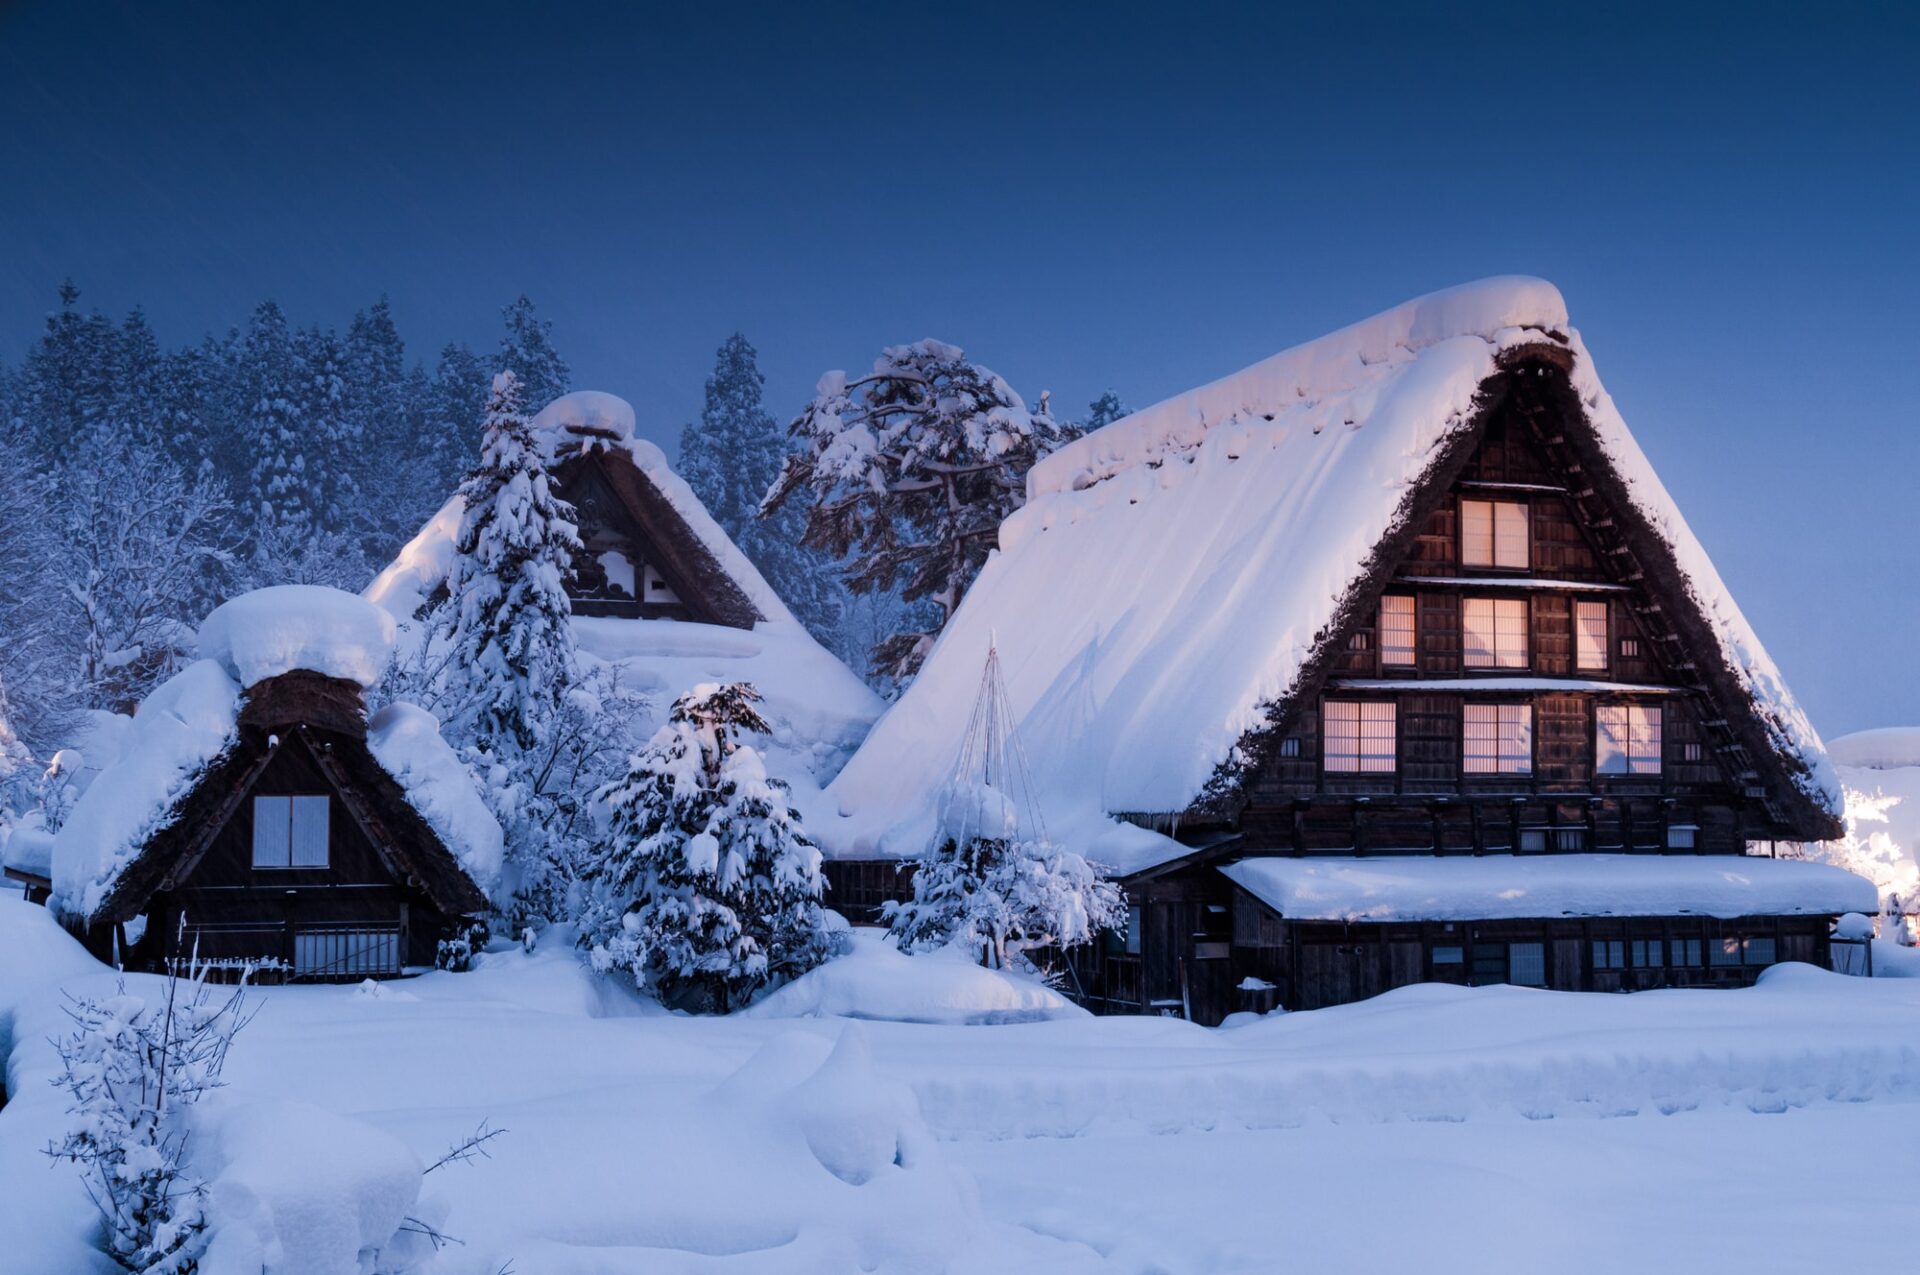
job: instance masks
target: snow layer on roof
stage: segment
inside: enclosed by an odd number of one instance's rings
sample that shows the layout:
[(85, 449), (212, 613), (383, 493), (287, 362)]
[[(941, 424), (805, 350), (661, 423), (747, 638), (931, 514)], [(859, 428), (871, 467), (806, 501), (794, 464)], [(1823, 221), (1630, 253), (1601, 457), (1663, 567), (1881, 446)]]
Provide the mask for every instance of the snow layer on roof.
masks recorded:
[(137, 709), (119, 760), (96, 777), (56, 836), (52, 852), (52, 906), (59, 914), (87, 917), (105, 900), (114, 880), (204, 768), (235, 742), (240, 685), (219, 661), (202, 658), (156, 689)]
[(1654, 526), (1669, 540), (1732, 664), (1763, 710), (1781, 747), (1806, 762), (1815, 801), (1838, 813), (1840, 794), (1817, 738), (1595, 378), (1557, 289), (1538, 279), (1502, 277), (1427, 296), (1116, 422), (1063, 448), (1030, 472), (1028, 505), (1004, 522), (993, 554), (919, 675), (832, 786), (846, 822), (826, 832), (836, 853), (914, 854), (930, 834), (932, 799), (953, 767), (989, 645), (997, 638), (1012, 710), (1050, 827), (1092, 828), (1103, 813), (1183, 811), (1295, 683), (1310, 652), (1444, 445), (1471, 421), (1476, 395), (1504, 350), (1560, 333), (1578, 354), (1574, 381), (1607, 449)]
[(1696, 915), (1724, 918), (1786, 914), (1834, 915), (1878, 908), (1873, 883), (1836, 867), (1811, 861), (1740, 856), (1694, 856), (1573, 854), (1529, 856), (1367, 857), (1254, 858), (1221, 867), (1224, 874), (1286, 918), (1345, 921), (1479, 920), (1617, 916)]
[[(573, 629), (584, 657), (618, 667), (626, 686), (649, 695), (654, 719), (662, 722), (673, 699), (705, 681), (750, 681), (763, 693), (762, 709), (776, 730), (767, 753), (770, 772), (793, 785), (795, 802), (812, 818), (820, 783), (837, 771), (882, 710), (878, 696), (808, 633), (653, 444), (633, 436), (633, 408), (614, 396), (587, 391), (558, 398), (535, 418), (536, 429), (555, 440), (570, 425), (587, 425), (621, 434), (619, 441), (573, 438), (583, 445), (617, 447), (626, 453), (688, 524), (765, 619), (749, 630), (689, 622), (575, 616)], [(407, 625), (447, 577), (465, 507), (456, 493), (364, 591), (364, 597)], [(405, 641), (419, 641), (418, 625), (410, 625)]]
[(1888, 727), (1857, 732), (1830, 741), (1827, 746), (1830, 757), (1837, 766), (1857, 769), (1882, 770), (1920, 768), (1920, 727)]
[(483, 799), (468, 769), (440, 734), (438, 720), (430, 712), (410, 703), (396, 702), (380, 710), (369, 724), (368, 745), (378, 763), (400, 783), (410, 804), (436, 832), (479, 888), (498, 901), (503, 858), (503, 833)]
[(307, 670), (372, 688), (384, 674), (394, 651), (396, 631), (394, 617), (360, 597), (332, 588), (309, 585), (282, 585), (256, 590), (228, 601), (210, 614), (199, 630), (200, 658), (217, 661), (244, 688), (293, 670)]

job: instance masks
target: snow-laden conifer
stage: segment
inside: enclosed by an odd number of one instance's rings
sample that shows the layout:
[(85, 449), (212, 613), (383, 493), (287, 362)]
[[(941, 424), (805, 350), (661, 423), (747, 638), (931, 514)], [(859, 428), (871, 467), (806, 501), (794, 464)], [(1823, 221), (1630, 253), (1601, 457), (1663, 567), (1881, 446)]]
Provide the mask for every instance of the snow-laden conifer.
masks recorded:
[(507, 836), (509, 886), (527, 907), (551, 906), (556, 809), (541, 789), (542, 772), (579, 671), (566, 587), (579, 541), (572, 507), (558, 496), (525, 412), (516, 376), (505, 371), (495, 378), (487, 410), (481, 462), (460, 488), (465, 510), (448, 579), (448, 595), (435, 616), (433, 644), (443, 671), (437, 705), (450, 733), (464, 745)]
[(665, 1002), (726, 1012), (768, 985), (788, 980), (819, 963), (830, 952), (831, 938), (821, 918), (821, 855), (788, 801), (785, 783), (769, 777), (760, 753), (740, 736), (768, 732), (753, 686), (703, 684), (675, 702), (667, 722), (634, 760), (629, 774), (600, 793), (610, 812), (610, 826), (599, 856), (586, 870), (593, 891), (585, 935), (598, 969), (624, 969)]
[(1063, 437), (1043, 402), (1033, 411), (999, 376), (967, 359), (963, 350), (936, 340), (885, 348), (869, 374), (855, 377), (835, 371), (822, 378), (815, 398), (789, 427), (802, 450), (788, 458), (762, 504), (763, 517), (773, 513), (803, 487), (808, 496), (805, 544), (839, 559), (851, 555), (846, 578), (854, 593), (891, 590), (899, 583), (906, 601), (928, 598), (937, 604), (939, 625), (930, 631), (892, 633), (873, 650), (874, 669), (901, 681), (914, 675), (986, 558), (1000, 523), (1023, 503), (1026, 472)]

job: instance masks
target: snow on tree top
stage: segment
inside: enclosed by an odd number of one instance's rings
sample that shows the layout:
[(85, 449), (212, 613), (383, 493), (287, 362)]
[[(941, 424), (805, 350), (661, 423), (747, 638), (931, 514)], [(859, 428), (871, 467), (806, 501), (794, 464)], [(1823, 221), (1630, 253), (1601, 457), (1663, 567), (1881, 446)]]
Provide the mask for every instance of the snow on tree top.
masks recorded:
[(392, 615), (362, 598), (333, 588), (310, 585), (283, 585), (260, 589), (230, 600), (211, 613), (199, 630), (199, 655), (218, 662), (244, 688), (293, 670), (307, 670), (372, 688), (383, 677), (395, 649), (396, 625)]
[(1443, 444), (1474, 421), (1477, 395), (1508, 349), (1549, 342), (1572, 354), (1572, 383), (1600, 444), (1649, 524), (1670, 546), (1687, 586), (1776, 749), (1804, 767), (1794, 781), (1814, 805), (1838, 817), (1841, 788), (1814, 731), (1604, 391), (1556, 288), (1538, 279), (1502, 277), (1426, 296), (1120, 420), (1063, 448), (1030, 471), (1028, 504), (1000, 527), (998, 546), (918, 676), (831, 787), (849, 820), (823, 832), (835, 854), (916, 854), (932, 831), (937, 795), (959, 751), (983, 660), (997, 633), (1011, 704), (1049, 826), (1093, 838), (1111, 813), (1185, 811), (1274, 705), (1286, 698), (1415, 487), (1426, 479)]
[(608, 435), (621, 442), (632, 441), (636, 435), (636, 413), (631, 404), (616, 395), (600, 391), (582, 390), (563, 395), (541, 409), (530, 424), (537, 433), (588, 432)]

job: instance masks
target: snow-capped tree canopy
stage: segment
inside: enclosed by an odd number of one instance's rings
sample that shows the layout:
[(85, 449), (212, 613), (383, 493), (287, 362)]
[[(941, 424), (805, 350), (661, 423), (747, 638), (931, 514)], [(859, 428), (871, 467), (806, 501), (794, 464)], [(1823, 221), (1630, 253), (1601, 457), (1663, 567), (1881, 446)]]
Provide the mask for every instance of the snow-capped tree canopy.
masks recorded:
[[(815, 398), (789, 427), (802, 450), (788, 458), (760, 508), (767, 517), (804, 489), (807, 502), (806, 545), (839, 558), (850, 557), (846, 580), (856, 594), (890, 589), (900, 582), (905, 600), (931, 599), (943, 627), (987, 557), (1000, 522), (1023, 504), (1026, 472), (1061, 441), (1061, 431), (1044, 407), (1032, 411), (1002, 378), (967, 359), (962, 349), (941, 342), (925, 340), (883, 350), (870, 373), (855, 378), (835, 371), (822, 378)], [(876, 669), (903, 681), (918, 671), (939, 628), (891, 634), (872, 652)]]
[(494, 379), (480, 464), (460, 488), (464, 511), (440, 621), (450, 649), (449, 719), (470, 730), (477, 745), (490, 752), (534, 750), (544, 741), (561, 696), (577, 674), (567, 586), (579, 544), (573, 508), (557, 496), (526, 415), (518, 378), (504, 371)]
[(829, 560), (802, 544), (806, 519), (798, 506), (788, 506), (764, 521), (758, 517), (760, 502), (779, 474), (788, 450), (787, 440), (762, 405), (764, 378), (757, 368), (757, 352), (742, 334), (734, 333), (718, 349), (714, 374), (707, 379), (701, 421), (682, 430), (677, 470), (723, 530), (764, 575), (793, 613), (824, 643), (838, 634), (846, 590), (833, 574)]
[(1130, 414), (1130, 410), (1113, 390), (1107, 390), (1089, 404), (1087, 420), (1079, 426), (1079, 433), (1092, 433)]
[(593, 894), (582, 935), (599, 969), (626, 969), (664, 1000), (725, 1011), (767, 986), (801, 974), (827, 956), (831, 940), (821, 918), (821, 854), (802, 827), (782, 782), (768, 777), (760, 752), (740, 737), (769, 731), (751, 685), (703, 685), (676, 701), (668, 721), (634, 760), (628, 775), (599, 794), (612, 813), (608, 834), (584, 873)]
[(523, 295), (502, 309), (506, 330), (501, 340), (497, 365), (500, 369), (512, 372), (520, 384), (523, 400), (530, 410), (535, 410), (566, 393), (570, 385), (570, 369), (551, 340), (552, 323), (537, 316), (533, 302)]

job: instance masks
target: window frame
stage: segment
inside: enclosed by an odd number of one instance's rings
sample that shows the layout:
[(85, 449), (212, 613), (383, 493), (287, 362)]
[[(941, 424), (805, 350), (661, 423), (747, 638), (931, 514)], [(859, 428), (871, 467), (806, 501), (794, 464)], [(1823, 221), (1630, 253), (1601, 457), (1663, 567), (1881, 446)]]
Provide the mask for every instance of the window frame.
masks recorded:
[[(332, 799), (330, 794), (320, 793), (253, 794), (250, 864), (252, 870), (271, 872), (298, 871), (325, 871), (331, 868), (331, 841)], [(284, 815), (282, 838), (279, 844), (281, 861), (262, 861), (262, 832), (281, 821), (279, 815), (263, 819), (263, 803), (283, 803)], [(320, 856), (319, 860), (299, 859), (302, 827), (309, 833), (319, 830)], [(308, 803), (316, 803), (320, 803), (317, 811)]]
[[(1596, 701), (1592, 721), (1592, 748), (1593, 772), (1596, 777), (1624, 778), (1658, 777), (1664, 774), (1664, 752), (1665, 738), (1663, 705), (1630, 701)], [(1620, 742), (1619, 756), (1625, 760), (1621, 768), (1609, 769), (1602, 755), (1603, 715), (1615, 712), (1624, 713), (1624, 737), (1608, 727), (1604, 736), (1611, 742)], [(1642, 765), (1640, 760), (1647, 755), (1636, 751), (1636, 744), (1651, 748), (1651, 767)]]
[[(1390, 775), (1398, 773), (1398, 704), (1391, 700), (1327, 699), (1321, 705), (1322, 768), (1324, 773), (1342, 775)], [(1370, 719), (1376, 724), (1382, 719), (1382, 709), (1392, 747), (1386, 765), (1367, 764), (1381, 760), (1377, 754), (1369, 754), (1365, 748), (1368, 738), (1366, 727)], [(1336, 750), (1335, 719), (1347, 709), (1354, 710), (1351, 721), (1353, 749), (1350, 754)], [(1353, 765), (1342, 764), (1351, 757)]]
[[(1470, 596), (1462, 599), (1460, 607), (1461, 667), (1471, 672), (1490, 671), (1500, 673), (1523, 672), (1531, 669), (1531, 607), (1527, 597), (1509, 598), (1485, 596)], [(1481, 605), (1491, 608), (1490, 618), (1491, 622), (1489, 654), (1491, 662), (1476, 662), (1469, 638), (1469, 610)], [(1505, 631), (1502, 622), (1503, 613), (1511, 623), (1516, 607), (1518, 615), (1518, 663), (1501, 663), (1502, 656), (1512, 653), (1500, 643)]]
[[(1415, 597), (1409, 594), (1384, 594), (1381, 599), (1378, 620), (1379, 641), (1378, 648), (1382, 667), (1403, 668), (1417, 667), (1418, 661), (1418, 610)], [(1390, 623), (1390, 610), (1401, 605), (1405, 608), (1405, 626)], [(1393, 645), (1388, 637), (1401, 632), (1406, 634), (1406, 644), (1404, 648)], [(1405, 658), (1396, 658), (1396, 652), (1405, 651)]]
[[(1466, 701), (1461, 706), (1460, 767), (1462, 777), (1509, 776), (1530, 776), (1535, 772), (1537, 739), (1534, 727), (1534, 706), (1529, 702), (1503, 701)], [(1491, 711), (1491, 740), (1494, 750), (1491, 754), (1476, 756), (1470, 752), (1469, 744), (1475, 742), (1472, 727), (1489, 723), (1472, 721), (1475, 714)], [(1512, 758), (1505, 750), (1508, 728), (1506, 718), (1509, 712), (1519, 717), (1519, 729), (1524, 733), (1525, 757)], [(1490, 766), (1474, 766), (1474, 761), (1491, 762)], [(1518, 765), (1508, 764), (1510, 760), (1518, 760)]]
[[(1459, 558), (1461, 565), (1495, 570), (1523, 572), (1531, 568), (1531, 507), (1529, 502), (1476, 497), (1462, 497), (1459, 506)], [(1477, 537), (1469, 526), (1473, 506), (1485, 506), (1486, 557), (1483, 561), (1470, 556), (1472, 539)], [(1501, 560), (1503, 546), (1511, 546), (1511, 536), (1517, 530), (1519, 539), (1519, 562)], [(1503, 530), (1509, 534), (1503, 539)]]
[[(1584, 600), (1576, 598), (1574, 602), (1573, 626), (1575, 651), (1574, 666), (1576, 672), (1606, 672), (1610, 670), (1611, 638), (1611, 604), (1605, 600)], [(1589, 642), (1589, 631), (1582, 623), (1582, 612), (1596, 609), (1599, 614), (1600, 626), (1597, 644)]]

